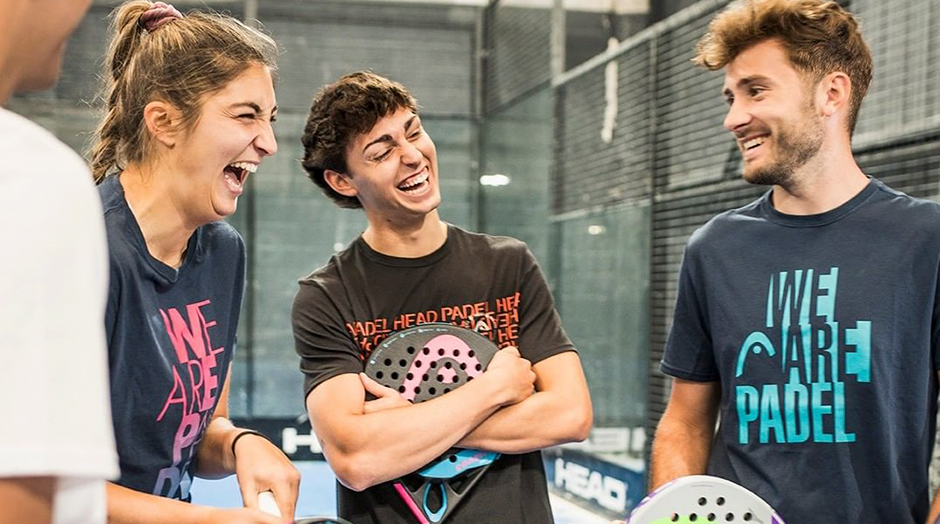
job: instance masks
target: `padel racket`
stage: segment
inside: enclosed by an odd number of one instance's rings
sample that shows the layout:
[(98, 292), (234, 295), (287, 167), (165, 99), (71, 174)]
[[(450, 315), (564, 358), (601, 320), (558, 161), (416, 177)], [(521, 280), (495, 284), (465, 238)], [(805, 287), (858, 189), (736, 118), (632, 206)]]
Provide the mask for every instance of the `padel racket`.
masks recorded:
[[(498, 350), (492, 341), (472, 331), (448, 324), (430, 323), (410, 328), (391, 334), (373, 350), (365, 366), (366, 375), (381, 384), (396, 390), (407, 400), (417, 403), (443, 395), (481, 375)], [(493, 452), (453, 448), (426, 467), (393, 483), (395, 489), (420, 524), (441, 523), (473, 487), (485, 471), (500, 455)]]
[(702, 475), (695, 475), (680, 478), (666, 484), (643, 499), (631, 513), (628, 524), (656, 524), (721, 522), (726, 523), (783, 524), (785, 523), (768, 504), (755, 494), (745, 488), (727, 480), (715, 477)]
[[(281, 516), (275, 497), (271, 491), (265, 491), (258, 494), (258, 509), (272, 515), (279, 517)], [(309, 517), (293, 520), (294, 524), (351, 524), (347, 521), (339, 518), (321, 517)]]

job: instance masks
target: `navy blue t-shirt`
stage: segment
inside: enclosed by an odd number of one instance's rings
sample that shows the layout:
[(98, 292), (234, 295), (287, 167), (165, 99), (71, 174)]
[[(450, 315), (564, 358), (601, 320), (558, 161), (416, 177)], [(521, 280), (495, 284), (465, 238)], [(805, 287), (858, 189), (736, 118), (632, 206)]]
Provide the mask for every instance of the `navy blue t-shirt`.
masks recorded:
[(109, 176), (98, 186), (104, 209), (110, 256), (110, 281), (105, 323), (109, 352), (112, 412), (121, 470), (120, 485), (149, 494), (188, 500), (196, 451), (221, 395), (235, 348), (237, 326), (245, 280), (245, 250), (242, 238), (229, 224), (219, 221), (199, 227), (189, 239), (184, 262), (177, 270), (150, 256), (137, 222), (126, 201), (118, 176)]
[(820, 215), (786, 216), (773, 208), (769, 192), (748, 206), (720, 214), (690, 238), (681, 270), (674, 321), (661, 366), (664, 373), (687, 380), (721, 383), (720, 424), (710, 456), (708, 473), (742, 484), (769, 502), (788, 523), (922, 524), (929, 509), (928, 467), (935, 434), (938, 360), (938, 269), (940, 265), (940, 205), (898, 193), (873, 178), (866, 188), (844, 205)]

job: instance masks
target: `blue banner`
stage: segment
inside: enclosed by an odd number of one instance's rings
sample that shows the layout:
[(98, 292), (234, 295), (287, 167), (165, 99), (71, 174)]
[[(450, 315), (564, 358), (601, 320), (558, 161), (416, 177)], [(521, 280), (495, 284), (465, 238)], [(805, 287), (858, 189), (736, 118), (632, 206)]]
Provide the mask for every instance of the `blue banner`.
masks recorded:
[(613, 519), (624, 519), (634, 507), (646, 494), (645, 471), (631, 469), (623, 465), (611, 462), (597, 456), (578, 450), (559, 448), (543, 449), (543, 455), (549, 487), (555, 493), (597, 514)]

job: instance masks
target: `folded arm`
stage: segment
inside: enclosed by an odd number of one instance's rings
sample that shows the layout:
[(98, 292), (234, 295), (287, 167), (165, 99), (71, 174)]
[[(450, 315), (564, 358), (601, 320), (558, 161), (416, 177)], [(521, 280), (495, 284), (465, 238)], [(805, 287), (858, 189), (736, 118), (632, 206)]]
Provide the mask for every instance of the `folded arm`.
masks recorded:
[(308, 395), (307, 406), (313, 428), (321, 442), (324, 454), (341, 483), (355, 490), (361, 490), (415, 471), (438, 457), (476, 427), (499, 408), (519, 402), (531, 395), (535, 376), (528, 361), (521, 358), (514, 348), (499, 351), (487, 370), (476, 379), (446, 395), (418, 404), (393, 403), (382, 409), (375, 409), (366, 402), (364, 381), (357, 375), (349, 373), (336, 376), (319, 385)]
[(533, 368), (536, 375), (536, 392), (522, 402), (500, 409), (484, 421), (457, 444), (461, 447), (508, 453), (523, 453), (573, 441), (581, 441), (587, 438), (592, 424), (592, 409), (590, 395), (578, 355), (574, 350), (552, 356), (535, 364)]

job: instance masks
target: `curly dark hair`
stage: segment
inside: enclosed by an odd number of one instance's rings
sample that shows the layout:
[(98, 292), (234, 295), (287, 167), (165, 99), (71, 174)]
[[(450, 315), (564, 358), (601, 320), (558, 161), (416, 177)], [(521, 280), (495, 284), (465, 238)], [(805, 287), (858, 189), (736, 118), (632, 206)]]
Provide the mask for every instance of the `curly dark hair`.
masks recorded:
[(358, 198), (341, 195), (331, 188), (324, 178), (324, 170), (346, 173), (347, 169), (345, 154), (348, 146), (356, 136), (370, 131), (380, 119), (402, 109), (406, 109), (417, 112), (418, 106), (413, 96), (400, 84), (368, 71), (359, 71), (345, 76), (321, 89), (314, 97), (301, 140), (304, 150), (302, 165), (308, 176), (327, 196), (343, 208), (362, 208)]

